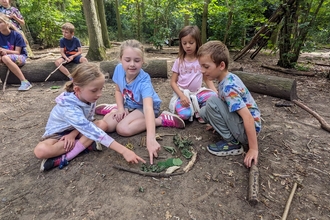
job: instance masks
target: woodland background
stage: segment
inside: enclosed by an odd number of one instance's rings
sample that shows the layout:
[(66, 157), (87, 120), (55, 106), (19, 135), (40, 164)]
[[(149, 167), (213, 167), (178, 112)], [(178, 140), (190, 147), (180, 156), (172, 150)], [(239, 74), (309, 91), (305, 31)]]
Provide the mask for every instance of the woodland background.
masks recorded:
[[(304, 68), (297, 66), (297, 61), (301, 52), (314, 50), (319, 47), (326, 47), (329, 41), (330, 17), (330, 0), (246, 0), (146, 0), (56, 0), (52, 1), (46, 0), (18, 0), (12, 1), (12, 5), (17, 6), (26, 20), (25, 32), (31, 44), (39, 44), (42, 48), (57, 47), (61, 35), (61, 25), (65, 22), (72, 22), (76, 28), (75, 35), (81, 39), (84, 45), (90, 46), (87, 56), (91, 60), (102, 60), (107, 59), (105, 50), (111, 46), (110, 41), (120, 41), (133, 38), (145, 43), (151, 43), (158, 49), (162, 49), (166, 42), (171, 45), (182, 27), (186, 25), (197, 25), (201, 30), (203, 42), (210, 40), (222, 40), (229, 48), (241, 49), (249, 43), (255, 34), (259, 34), (264, 48), (269, 48), (273, 53), (280, 52), (278, 65), (288, 68)], [(258, 33), (263, 28), (269, 29), (270, 31)], [(276, 14), (278, 15), (278, 19), (269, 20)], [(260, 39), (255, 44), (260, 43)]]

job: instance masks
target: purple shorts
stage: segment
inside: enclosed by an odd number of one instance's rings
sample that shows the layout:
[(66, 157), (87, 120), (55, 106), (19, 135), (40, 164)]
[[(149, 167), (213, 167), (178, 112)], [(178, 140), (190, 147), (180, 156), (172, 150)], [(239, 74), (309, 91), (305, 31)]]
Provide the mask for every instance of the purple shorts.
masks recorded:
[(22, 55), (21, 53), (21, 55), (13, 54), (7, 54), (8, 58), (9, 56), (10, 58), (13, 62), (19, 66), (23, 66), (26, 62), (27, 57), (26, 55)]

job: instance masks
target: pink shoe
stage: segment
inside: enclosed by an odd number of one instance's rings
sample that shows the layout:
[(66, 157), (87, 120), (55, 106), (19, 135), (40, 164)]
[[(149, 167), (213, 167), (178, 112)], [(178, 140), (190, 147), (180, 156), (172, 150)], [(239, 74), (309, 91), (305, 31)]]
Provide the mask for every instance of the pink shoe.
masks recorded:
[(160, 116), (162, 119), (162, 126), (165, 127), (185, 128), (185, 124), (184, 122), (179, 116), (166, 111), (163, 111)]
[(112, 110), (117, 109), (117, 105), (115, 104), (100, 104), (98, 105), (97, 105), (95, 109), (95, 113), (99, 115), (105, 115), (111, 112)]

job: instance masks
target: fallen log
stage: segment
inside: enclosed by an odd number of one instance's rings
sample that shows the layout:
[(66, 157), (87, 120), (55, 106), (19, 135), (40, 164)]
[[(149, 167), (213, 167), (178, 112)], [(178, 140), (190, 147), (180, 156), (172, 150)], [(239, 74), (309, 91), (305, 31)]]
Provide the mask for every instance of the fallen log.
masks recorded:
[(264, 65), (265, 64), (261, 65), (261, 67), (272, 70), (280, 72), (287, 74), (293, 75), (304, 76), (314, 76), (317, 74), (314, 72), (308, 72), (300, 71), (293, 69), (288, 69), (277, 66), (272, 66)]
[[(31, 82), (44, 82), (47, 77), (50, 73), (56, 69), (56, 66), (54, 62), (48, 61), (42, 61), (40, 62), (36, 62), (26, 63), (21, 69), (26, 79)], [(68, 80), (67, 76), (66, 76), (58, 70), (52, 74), (47, 81), (66, 81)], [(20, 84), (20, 81), (11, 71), (8, 77), (7, 84)], [(0, 77), (2, 82), (4, 82), (7, 67), (1, 64), (0, 69)], [(72, 63), (70, 63), (64, 66), (71, 72), (77, 64)]]
[[(40, 61), (38, 62), (29, 62), (24, 65), (21, 69), (26, 79), (32, 82), (44, 82), (48, 75), (56, 69), (55, 63), (51, 61)], [(148, 64), (143, 67), (144, 70), (149, 73), (150, 77), (155, 78), (168, 78), (167, 73), (167, 60), (148, 60)], [(100, 63), (100, 67), (107, 77), (112, 77), (115, 66), (119, 63), (116, 61), (103, 61)], [(64, 74), (57, 70), (51, 75), (47, 81), (67, 81), (68, 79)], [(12, 73), (10, 73), (7, 80), (7, 84), (20, 84), (19, 79)], [(7, 67), (3, 65), (0, 65), (0, 78), (3, 83), (6, 76)], [(78, 64), (70, 63), (64, 66), (71, 72)]]
[(242, 71), (233, 71), (232, 73), (236, 74), (244, 83), (250, 92), (254, 92), (256, 93), (263, 94), (291, 101), (298, 98), (296, 90), (296, 80), (292, 79), (274, 76), (258, 74), (244, 72)]
[[(168, 78), (167, 71), (167, 60), (158, 60), (154, 59), (156, 60), (149, 60), (148, 59), (147, 64), (143, 65), (142, 69), (149, 74), (151, 78)], [(118, 61), (103, 61), (100, 63), (100, 67), (104, 73), (108, 73), (110, 78), (112, 78), (113, 74), (115, 68), (118, 63)]]

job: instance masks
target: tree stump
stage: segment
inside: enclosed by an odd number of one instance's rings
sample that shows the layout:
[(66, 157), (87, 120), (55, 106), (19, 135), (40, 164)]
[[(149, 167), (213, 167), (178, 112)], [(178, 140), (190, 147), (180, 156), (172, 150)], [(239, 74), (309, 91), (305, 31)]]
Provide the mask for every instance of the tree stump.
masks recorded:
[(257, 74), (240, 71), (233, 71), (232, 73), (236, 74), (244, 83), (250, 92), (254, 92), (256, 93), (263, 94), (291, 101), (295, 99), (298, 99), (296, 89), (296, 80), (292, 79), (274, 76)]
[[(51, 61), (41, 61), (39, 62), (29, 62), (24, 65), (21, 69), (26, 79), (32, 82), (44, 82), (48, 75), (56, 69), (55, 63)], [(152, 78), (168, 78), (167, 73), (167, 60), (149, 60), (147, 64), (142, 67)], [(118, 63), (117, 61), (104, 61), (99, 64), (101, 69), (105, 74), (107, 78), (111, 78), (113, 74), (115, 67)], [(52, 74), (47, 81), (66, 81), (69, 79), (63, 74), (58, 70)], [(7, 84), (20, 84), (19, 79), (12, 73), (10, 73), (7, 80)], [(2, 82), (4, 82), (6, 75), (7, 67), (3, 65), (0, 65), (0, 77)], [(70, 63), (64, 66), (71, 72), (78, 64)]]

